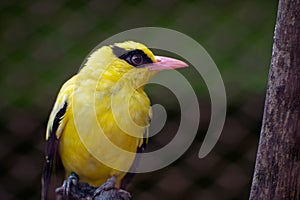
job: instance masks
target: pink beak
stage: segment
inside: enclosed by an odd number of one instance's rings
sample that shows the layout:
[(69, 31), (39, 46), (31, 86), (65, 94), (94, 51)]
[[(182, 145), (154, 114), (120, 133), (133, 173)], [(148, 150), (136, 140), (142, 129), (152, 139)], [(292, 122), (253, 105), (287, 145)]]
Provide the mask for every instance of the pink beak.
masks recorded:
[(184, 62), (177, 59), (169, 58), (170, 57), (159, 56), (155, 56), (155, 58), (157, 62), (149, 64), (148, 65), (149, 68), (154, 71), (163, 70), (175, 69), (189, 67), (187, 66), (189, 65)]

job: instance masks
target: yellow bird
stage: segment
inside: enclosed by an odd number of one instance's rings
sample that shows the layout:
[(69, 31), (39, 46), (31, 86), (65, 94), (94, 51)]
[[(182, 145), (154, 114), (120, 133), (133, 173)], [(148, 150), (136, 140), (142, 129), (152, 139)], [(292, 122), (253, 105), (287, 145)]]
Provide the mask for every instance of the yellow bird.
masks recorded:
[[(135, 160), (134, 154), (129, 155), (125, 152), (141, 152), (146, 141), (143, 136), (147, 131), (151, 117), (150, 101), (144, 90), (144, 86), (159, 70), (183, 68), (189, 66), (180, 60), (155, 55), (143, 44), (131, 41), (124, 42), (102, 47), (96, 50), (89, 56), (81, 70), (63, 85), (58, 95), (48, 122), (46, 136), (46, 163), (42, 180), (42, 199), (46, 199), (54, 163), (59, 158), (64, 168), (67, 176), (71, 175), (79, 177), (82, 182), (86, 182), (93, 186), (99, 186), (111, 177), (115, 177), (116, 187), (124, 188), (126, 175)], [(119, 148), (123, 149), (125, 153), (110, 147), (106, 139)]]

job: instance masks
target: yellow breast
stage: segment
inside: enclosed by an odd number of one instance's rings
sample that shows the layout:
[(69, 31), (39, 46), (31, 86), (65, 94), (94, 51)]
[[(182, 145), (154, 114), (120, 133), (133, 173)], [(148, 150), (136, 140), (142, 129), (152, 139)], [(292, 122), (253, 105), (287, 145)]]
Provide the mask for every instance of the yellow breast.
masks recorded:
[[(125, 152), (121, 153), (110, 146), (106, 143), (104, 143), (105, 139), (109, 139), (114, 145), (126, 151), (135, 152), (142, 142), (142, 137), (147, 128), (150, 117), (149, 108), (150, 110), (150, 102), (142, 88), (136, 89), (126, 82), (117, 84), (109, 79), (101, 79), (96, 82), (90, 81), (86, 82), (84, 77), (80, 77), (75, 81), (73, 90), (69, 100), (70, 104), (66, 116), (67, 122), (60, 139), (60, 154), (62, 161), (67, 173), (74, 172), (79, 175), (81, 181), (87, 182), (92, 185), (98, 186), (105, 182), (105, 180), (113, 175), (117, 177), (118, 185), (120, 181), (132, 164), (134, 160), (134, 154), (129, 155)], [(123, 167), (124, 171), (120, 171), (111, 166)], [(110, 164), (109, 167), (101, 161), (108, 160)], [(105, 134), (100, 134), (101, 130)]]

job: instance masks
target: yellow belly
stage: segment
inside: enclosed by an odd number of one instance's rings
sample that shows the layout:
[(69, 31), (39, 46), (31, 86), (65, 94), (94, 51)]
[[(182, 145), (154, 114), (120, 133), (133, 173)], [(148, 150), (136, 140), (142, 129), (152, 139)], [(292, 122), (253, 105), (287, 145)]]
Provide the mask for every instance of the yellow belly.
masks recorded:
[[(119, 186), (121, 180), (126, 173), (111, 168), (102, 163), (98, 160), (94, 156), (90, 154), (87, 148), (97, 149), (96, 153), (98, 157), (104, 156), (109, 157), (111, 153), (111, 159), (116, 160), (116, 162), (119, 160), (121, 161), (115, 165), (120, 165), (131, 166), (134, 160), (134, 157), (121, 158), (126, 155), (119, 154), (117, 158), (115, 152), (111, 152), (111, 149), (103, 148), (100, 145), (99, 148), (95, 147), (86, 147), (82, 142), (79, 136), (73, 123), (69, 121), (67, 126), (65, 128), (60, 140), (60, 154), (66, 173), (67, 177), (71, 172), (75, 172), (79, 177), (81, 181), (89, 183), (91, 185), (98, 186), (105, 182), (109, 178), (113, 175), (117, 178), (117, 186)], [(116, 136), (118, 141), (122, 141), (122, 143), (117, 145), (122, 148), (128, 151), (135, 152), (137, 148), (139, 143), (138, 139), (127, 135), (121, 132), (112, 132), (107, 134), (112, 134)]]
[[(142, 144), (143, 139), (141, 138), (144, 134), (148, 125), (150, 115), (149, 111), (150, 107), (150, 102), (147, 96), (142, 90), (134, 92), (132, 96), (127, 97), (130, 92), (123, 86), (122, 92), (119, 90), (115, 99), (117, 107), (114, 114), (111, 108), (111, 93), (107, 92), (103, 94), (99, 92), (108, 90), (101, 89), (94, 97), (94, 93), (85, 89), (81, 90), (73, 95), (69, 100), (69, 105), (67, 113), (64, 117), (66, 122), (65, 126), (60, 137), (59, 153), (67, 176), (72, 172), (76, 173), (81, 181), (89, 183), (90, 185), (99, 186), (105, 182), (109, 178), (114, 175), (117, 180), (117, 187), (122, 179), (134, 162), (136, 149)], [(104, 142), (108, 138), (114, 145), (126, 151), (121, 153)], [(103, 158), (110, 161), (114, 167), (110, 167), (101, 162), (99, 158)], [(124, 102), (129, 101), (129, 116), (127, 107), (123, 110)], [(136, 128), (128, 122), (133, 119), (134, 123), (143, 128)], [(129, 134), (119, 128), (119, 125), (128, 128)], [(104, 134), (99, 134), (99, 126), (102, 127)], [(125, 152), (132, 152), (130, 156)], [(100, 86), (106, 86), (103, 82)], [(124, 169), (120, 172), (118, 168)], [(124, 97), (128, 99), (125, 101)], [(84, 137), (84, 143), (82, 140)]]

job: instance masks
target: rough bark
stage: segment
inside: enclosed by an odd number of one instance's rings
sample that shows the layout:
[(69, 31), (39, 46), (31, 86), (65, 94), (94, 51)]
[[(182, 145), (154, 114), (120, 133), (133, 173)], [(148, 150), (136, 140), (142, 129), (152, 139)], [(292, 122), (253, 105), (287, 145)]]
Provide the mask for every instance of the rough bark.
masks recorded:
[(260, 138), (256, 161), (255, 170), (250, 195), (250, 199), (262, 199), (266, 200), (283, 199), (300, 199), (300, 0), (279, 0), (277, 19), (275, 31), (272, 57), (271, 61), (264, 113)]

